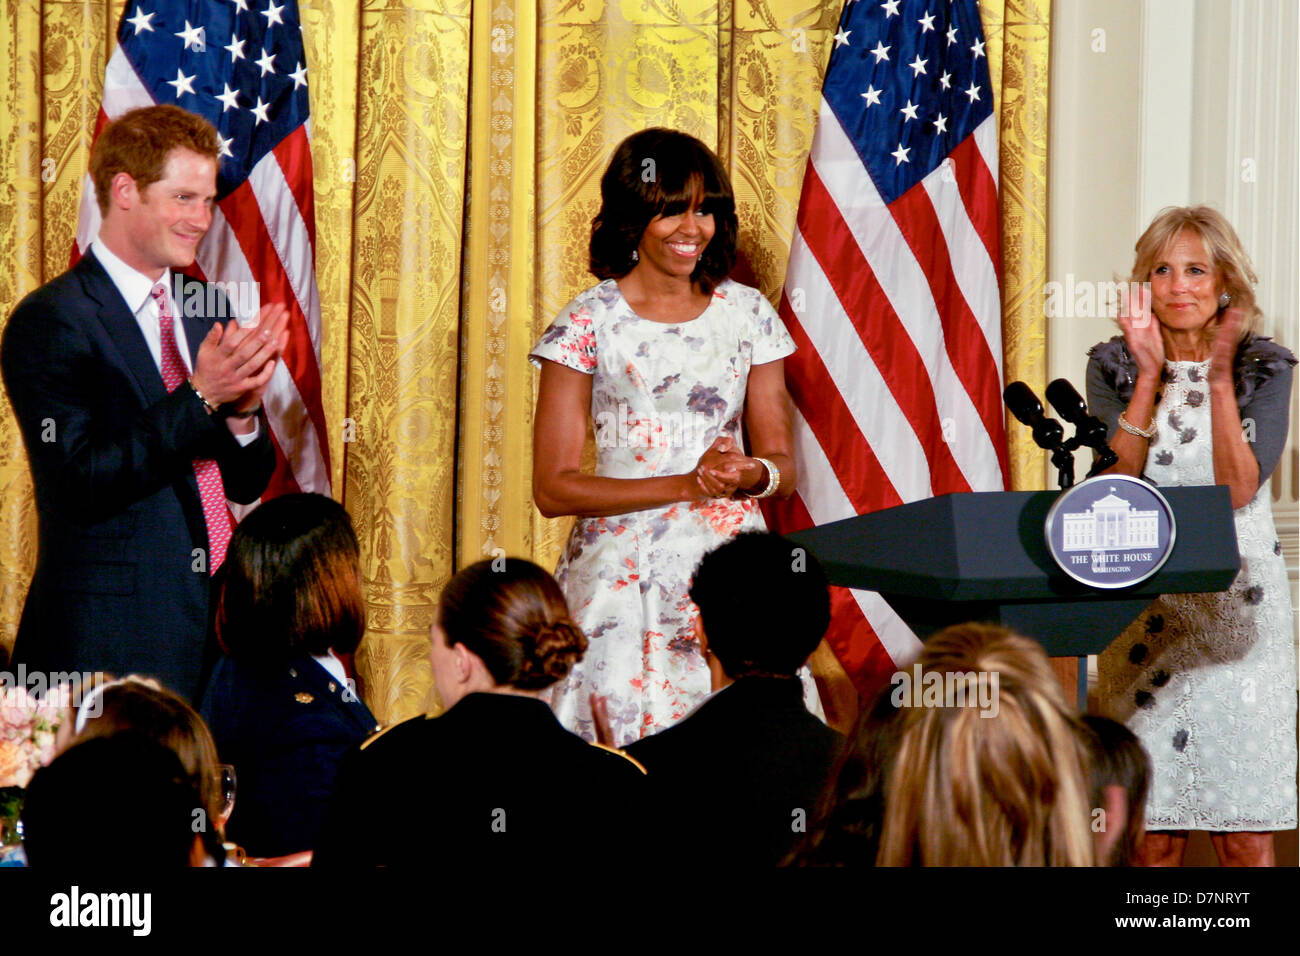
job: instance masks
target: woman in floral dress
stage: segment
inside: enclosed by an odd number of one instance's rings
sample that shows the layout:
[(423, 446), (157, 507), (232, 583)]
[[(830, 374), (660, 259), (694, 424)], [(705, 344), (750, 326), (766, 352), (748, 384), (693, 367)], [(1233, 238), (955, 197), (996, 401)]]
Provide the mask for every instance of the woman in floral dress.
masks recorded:
[[(737, 221), (732, 189), (718, 159), (694, 137), (667, 129), (650, 129), (629, 137), (618, 147), (601, 181), (602, 207), (593, 224), (590, 268), (603, 281), (565, 305), (530, 355), (541, 371), (534, 440), (534, 497), (542, 514), (578, 516), (556, 576), (590, 644), (584, 658), (550, 696), (561, 723), (594, 740), (590, 695), (604, 697), (615, 741), (620, 745), (665, 728), (686, 715), (710, 690), (709, 670), (694, 633), (695, 611), (686, 591), (701, 556), (742, 531), (765, 529), (757, 498), (791, 495), (796, 483), (790, 403), (781, 360), (795, 350), (793, 342), (770, 304), (758, 291), (725, 279), (734, 262)], [(580, 462), (589, 422), (598, 447), (595, 475), (582, 472)], [(780, 599), (773, 595), (737, 594), (737, 601)]]
[(1227, 592), (1161, 596), (1100, 658), (1100, 696), (1109, 715), (1125, 720), (1149, 752), (1153, 770), (1142, 859), (1145, 865), (1179, 865), (1191, 830), (1208, 830), (1221, 864), (1266, 865), (1273, 863), (1273, 832), (1297, 826), (1296, 668), (1287, 574), (1272, 516), (1268, 481), (1285, 445), (1294, 355), (1249, 331), (1259, 315), (1252, 288), (1255, 278), (1236, 233), (1221, 214), (1204, 206), (1163, 210), (1138, 241), (1132, 281), (1149, 284), (1150, 293), (1120, 316), (1124, 335), (1093, 348), (1088, 369), (1089, 408), (1110, 425), (1119, 474), (1140, 475), (1158, 485), (1224, 485), (1233, 507), (1241, 571)]

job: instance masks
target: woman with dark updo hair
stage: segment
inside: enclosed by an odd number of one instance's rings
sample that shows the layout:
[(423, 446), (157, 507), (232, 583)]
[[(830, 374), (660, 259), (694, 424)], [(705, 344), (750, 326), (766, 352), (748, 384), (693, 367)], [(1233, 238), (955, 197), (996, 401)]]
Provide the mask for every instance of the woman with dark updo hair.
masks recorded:
[(365, 632), (365, 607), (360, 588), (359, 549), (349, 516), (340, 504), (320, 494), (289, 494), (262, 503), (239, 524), (230, 541), (216, 615), (216, 634), (227, 656), (219, 663), (202, 705), (222, 761), (236, 767), (237, 796), (226, 834), (254, 857), (280, 857), (312, 849), (342, 755), (376, 730), (376, 721), (362, 700), (341, 658), (350, 659)]
[[(709, 693), (711, 677), (693, 629), (696, 611), (688, 595), (691, 575), (703, 556), (742, 532), (767, 530), (757, 499), (792, 495), (797, 483), (790, 403), (782, 363), (796, 346), (764, 294), (726, 278), (735, 261), (738, 228), (734, 193), (720, 160), (698, 139), (678, 131), (654, 127), (630, 136), (617, 147), (601, 180), (601, 206), (590, 237), (590, 270), (601, 282), (564, 306), (529, 356), (541, 370), (535, 420), (533, 493), (542, 515), (577, 517), (555, 574), (591, 645), (586, 657), (549, 697), (561, 722), (590, 740), (596, 737), (589, 699), (604, 698), (613, 737), (622, 746), (675, 724)], [(598, 454), (594, 474), (582, 471), (583, 450), (589, 426), (593, 426)], [(805, 696), (816, 702), (811, 678), (805, 675)]]
[(536, 859), (559, 850), (572, 860), (621, 854), (628, 820), (636, 820), (643, 773), (638, 764), (616, 751), (585, 742), (561, 726), (538, 694), (566, 675), (582, 656), (587, 644), (552, 576), (523, 558), (480, 561), (461, 571), (446, 585), (431, 632), (433, 677), (446, 712), (437, 718), (420, 715), (374, 736), (345, 760), (313, 860), (313, 866), (447, 865)]

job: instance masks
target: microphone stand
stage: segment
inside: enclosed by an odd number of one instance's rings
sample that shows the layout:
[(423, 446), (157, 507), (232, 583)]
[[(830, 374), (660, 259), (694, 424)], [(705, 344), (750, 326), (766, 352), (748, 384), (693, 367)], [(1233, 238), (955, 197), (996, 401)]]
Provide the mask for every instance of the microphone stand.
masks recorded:
[(1074, 451), (1078, 446), (1077, 437), (1061, 443), (1052, 451), (1051, 461), (1058, 471), (1058, 487), (1062, 490), (1072, 487), (1074, 483)]

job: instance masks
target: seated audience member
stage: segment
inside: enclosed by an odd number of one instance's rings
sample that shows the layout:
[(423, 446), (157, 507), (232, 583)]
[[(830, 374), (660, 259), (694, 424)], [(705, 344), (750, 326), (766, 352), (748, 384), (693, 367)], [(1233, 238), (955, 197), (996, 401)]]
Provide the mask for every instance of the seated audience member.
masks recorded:
[(203, 865), (207, 860), (202, 835), (194, 831), (194, 820), (203, 810), (203, 797), (173, 751), (139, 733), (125, 732), (77, 743), (35, 774), (28, 788), (22, 814), (25, 850), (30, 867), (75, 869), (96, 866), (148, 871)]
[(1082, 718), (1086, 731), (1083, 738), (1090, 749), (1092, 826), (1096, 861), (1099, 866), (1137, 866), (1145, 829), (1145, 815), (1150, 775), (1149, 757), (1138, 738), (1123, 724), (1104, 716), (1088, 715)]
[(831, 774), (831, 782), (823, 792), (815, 820), (786, 863), (793, 866), (873, 866), (878, 852), (888, 771), (897, 745), (900, 708), (893, 703), (892, 688), (886, 688), (859, 714), (850, 743), (845, 749)]
[[(1092, 866), (1093, 853), (1088, 821), (1087, 756), (1076, 717), (1069, 711), (1042, 646), (999, 626), (964, 624), (946, 628), (928, 639), (919, 659), (929, 694), (903, 694), (897, 748), (886, 786), (878, 866)], [(943, 678), (942, 703), (937, 706), (930, 675)]]
[(185, 772), (199, 793), (202, 818), (191, 821), (191, 828), (202, 835), (205, 852), (216, 862), (223, 858), (222, 798), (216, 747), (209, 729), (200, 716), (178, 695), (161, 687), (153, 679), (131, 676), (101, 684), (88, 693), (78, 711), (74, 744), (130, 731), (164, 746), (177, 755)]
[(239, 792), (227, 827), (228, 837), (253, 857), (278, 857), (312, 849), (341, 758), (376, 729), (376, 721), (358, 696), (337, 654), (351, 655), (365, 632), (365, 609), (360, 587), (359, 547), (346, 510), (332, 499), (318, 494), (290, 494), (263, 503), (240, 523), (230, 542), (216, 617), (216, 634), (227, 656), (219, 663), (202, 705), (222, 761), (235, 766)]
[(581, 862), (593, 859), (624, 859), (631, 825), (640, 821), (642, 770), (625, 755), (588, 743), (563, 728), (538, 694), (568, 673), (586, 649), (586, 638), (574, 623), (558, 585), (548, 573), (529, 561), (512, 558), (477, 562), (454, 576), (444, 589), (431, 635), (434, 682), (447, 712), (438, 717), (416, 716), (373, 737), (345, 760), (313, 860), (313, 866), (388, 865), (443, 868), (548, 859)]
[(677, 725), (628, 745), (627, 753), (645, 766), (651, 807), (661, 818), (672, 857), (763, 865), (777, 865), (806, 830), (843, 739), (806, 710), (798, 671), (821, 640), (831, 617), (826, 576), (814, 557), (778, 535), (755, 532), (742, 534), (704, 556), (688, 592), (697, 606), (696, 633), (708, 659), (716, 692)]

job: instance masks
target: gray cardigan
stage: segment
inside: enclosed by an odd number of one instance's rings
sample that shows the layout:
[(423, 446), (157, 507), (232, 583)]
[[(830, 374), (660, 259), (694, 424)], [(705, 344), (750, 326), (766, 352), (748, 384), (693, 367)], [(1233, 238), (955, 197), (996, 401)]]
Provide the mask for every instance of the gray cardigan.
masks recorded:
[[(1234, 363), (1235, 392), (1242, 419), (1255, 421), (1255, 433), (1251, 448), (1259, 464), (1261, 485), (1268, 480), (1281, 457), (1288, 431), (1290, 390), (1296, 358), (1289, 350), (1264, 337), (1251, 336), (1239, 346)], [(1137, 377), (1137, 364), (1120, 335), (1090, 348), (1086, 382), (1089, 411), (1108, 425), (1108, 436), (1113, 436), (1118, 427), (1118, 417), (1131, 400)]]

